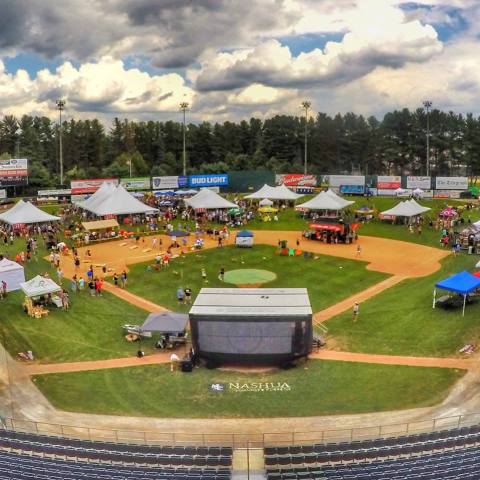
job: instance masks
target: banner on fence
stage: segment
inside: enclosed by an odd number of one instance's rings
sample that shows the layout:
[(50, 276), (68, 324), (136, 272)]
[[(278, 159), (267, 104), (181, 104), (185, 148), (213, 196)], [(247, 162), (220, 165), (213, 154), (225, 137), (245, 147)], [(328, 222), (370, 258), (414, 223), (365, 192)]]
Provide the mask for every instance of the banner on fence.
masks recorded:
[(102, 183), (108, 183), (117, 186), (120, 181), (116, 178), (102, 178), (98, 179), (71, 180), (71, 193), (76, 195), (78, 194), (93, 193), (101, 187)]
[(378, 176), (377, 179), (377, 187), (378, 189), (387, 190), (394, 190), (401, 187), (401, 176)]
[(152, 189), (171, 189), (184, 188), (188, 186), (188, 177), (184, 176), (162, 176), (158, 177), (152, 177)]
[(148, 190), (151, 188), (150, 177), (135, 177), (131, 178), (121, 178), (120, 183), (127, 191)]
[(0, 200), (6, 199), (7, 198), (6, 189), (0, 189)]
[(364, 186), (362, 185), (341, 185), (340, 188), (340, 193), (345, 194), (363, 194), (364, 192)]
[(229, 179), (228, 174), (204, 174), (202, 175), (192, 175), (188, 177), (188, 186), (194, 188), (202, 187), (219, 186), (228, 186), (228, 181)]
[(435, 181), (435, 185), (436, 189), (441, 190), (468, 190), (468, 177), (436, 177)]
[(396, 190), (388, 189), (384, 189), (378, 188), (377, 191), (378, 196), (395, 196), (397, 195), (395, 191)]
[(37, 195), (40, 196), (52, 196), (50, 197), (57, 196), (66, 196), (71, 194), (71, 189), (54, 189), (50, 190), (38, 190)]
[(0, 186), (19, 186), (28, 184), (28, 159), (9, 159), (7, 160), (0, 160)]
[(308, 174), (295, 174), (277, 174), (275, 177), (275, 181), (276, 185), (281, 185), (283, 184), (288, 187), (317, 187), (317, 176)]
[(407, 188), (411, 188), (413, 189), (417, 188), (424, 189), (430, 189), (431, 187), (431, 177), (427, 176), (407, 176)]
[(365, 186), (365, 176), (357, 175), (329, 175), (329, 182), (330, 186), (336, 187), (340, 187), (342, 185), (360, 185)]

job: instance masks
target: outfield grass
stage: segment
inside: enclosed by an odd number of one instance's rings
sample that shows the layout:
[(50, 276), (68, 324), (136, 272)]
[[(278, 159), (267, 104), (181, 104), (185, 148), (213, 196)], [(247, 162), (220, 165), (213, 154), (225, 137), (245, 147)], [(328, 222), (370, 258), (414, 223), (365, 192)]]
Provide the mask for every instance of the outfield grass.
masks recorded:
[[(311, 360), (305, 366), (290, 370), (259, 374), (252, 373), (246, 374), (203, 369), (196, 369), (190, 375), (179, 372), (171, 373), (167, 365), (141, 366), (136, 367), (39, 376), (33, 378), (37, 385), (55, 407), (64, 410), (100, 414), (193, 418), (305, 416), (356, 413), (402, 409), (434, 405), (444, 398), (453, 384), (464, 374), (460, 371), (447, 369), (380, 365), (327, 361)], [(228, 390), (229, 382), (241, 384), (255, 382), (287, 383), (291, 391), (257, 392), (241, 392)], [(228, 387), (222, 392), (211, 391), (209, 387), (214, 383), (220, 383)]]
[[(0, 340), (11, 354), (16, 357), (18, 352), (32, 350), (35, 358), (43, 363), (103, 359), (134, 355), (140, 345), (126, 342), (122, 333), (121, 326), (126, 323), (141, 324), (147, 316), (146, 312), (106, 292), (101, 297), (91, 298), (88, 292), (70, 293), (71, 307), (67, 312), (51, 306), (49, 315), (40, 319), (31, 318), (25, 314), (21, 306), (24, 298), (23, 291), (10, 292), (5, 300), (0, 301)], [(47, 254), (44, 248), (40, 247), (37, 258), (25, 264), (25, 275), (27, 280), (38, 274), (48, 272), (52, 279), (57, 281), (55, 271), (42, 257)], [(14, 255), (24, 248), (24, 241), (16, 239), (13, 246), (0, 246), (0, 252)], [(148, 352), (154, 351), (153, 341), (142, 342), (142, 349)], [(68, 290), (70, 284), (68, 280), (64, 280), (64, 285)]]
[[(257, 244), (253, 249), (241, 249), (234, 247), (228, 247), (205, 250), (195, 253), (188, 254), (181, 258), (174, 259), (168, 269), (147, 271), (147, 264), (137, 264), (130, 267), (128, 290), (156, 303), (177, 311), (188, 311), (189, 305), (178, 305), (176, 298), (177, 287), (190, 287), (193, 291), (193, 299), (202, 287), (235, 287), (235, 285), (224, 283), (217, 277), (222, 266), (227, 270), (246, 268), (255, 268), (268, 270), (278, 275), (274, 281), (262, 284), (262, 287), (308, 288), (310, 298), (314, 312), (333, 304), (386, 278), (386, 274), (366, 270), (366, 263), (357, 261), (322, 255), (315, 259), (307, 259), (300, 257), (274, 256), (275, 247)], [(206, 268), (208, 283), (203, 282), (201, 275), (201, 268)]]
[[(462, 270), (472, 271), (479, 257), (463, 254), (457, 257), (450, 256), (443, 261), (441, 270), (430, 276), (406, 280), (361, 304), (359, 319), (353, 324), (350, 311), (333, 318), (326, 323), (335, 348), (357, 352), (425, 356), (455, 356), (460, 348), (469, 343), (479, 344), (480, 338), (480, 302), (467, 306), (464, 318), (460, 309), (446, 310), (440, 308), (432, 309), (433, 289), (436, 282)], [(437, 297), (447, 292), (438, 291)]]

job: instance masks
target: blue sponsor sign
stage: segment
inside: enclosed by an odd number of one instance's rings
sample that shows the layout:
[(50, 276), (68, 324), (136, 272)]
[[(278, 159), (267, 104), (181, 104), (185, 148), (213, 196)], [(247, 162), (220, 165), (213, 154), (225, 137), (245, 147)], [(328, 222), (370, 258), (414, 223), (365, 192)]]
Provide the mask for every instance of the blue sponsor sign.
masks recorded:
[(188, 176), (179, 176), (178, 179), (178, 187), (180, 188), (184, 188), (188, 186)]
[(204, 175), (191, 175), (188, 179), (189, 183), (189, 187), (196, 188), (200, 187), (221, 186), (228, 186), (228, 174), (206, 174)]
[(364, 186), (362, 185), (341, 185), (340, 188), (340, 193), (345, 194), (364, 194)]

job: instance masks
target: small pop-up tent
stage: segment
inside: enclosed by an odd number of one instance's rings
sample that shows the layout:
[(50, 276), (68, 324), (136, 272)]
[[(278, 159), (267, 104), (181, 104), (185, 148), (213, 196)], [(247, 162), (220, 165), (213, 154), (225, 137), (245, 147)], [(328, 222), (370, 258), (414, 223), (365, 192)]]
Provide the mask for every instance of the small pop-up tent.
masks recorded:
[(273, 205), (273, 201), (272, 201), (267, 198), (266, 199), (262, 199), (259, 203), (260, 208), (261, 207), (266, 206), (271, 206)]
[(189, 318), (187, 314), (183, 314), (171, 312), (157, 312), (153, 313), (150, 313), (141, 328), (141, 332), (156, 332), (172, 334), (177, 334), (185, 331)]
[(241, 230), (243, 231), (239, 231), (236, 235), (235, 245), (239, 247), (253, 247), (254, 240), (252, 231), (246, 230)]
[(30, 280), (26, 282), (21, 282), (20, 287), (23, 291), (27, 297), (35, 297), (57, 292), (63, 289), (49, 278), (46, 278), (38, 275)]
[(465, 307), (467, 295), (480, 287), (480, 279), (466, 271), (463, 271), (435, 284), (435, 288), (433, 294), (433, 309), (436, 305), (436, 288), (456, 293), (463, 296), (463, 304), (462, 317), (465, 313)]
[(7, 292), (21, 289), (21, 283), (25, 282), (24, 268), (19, 264), (10, 260), (3, 258), (0, 262), (0, 282), (5, 281), (7, 285)]

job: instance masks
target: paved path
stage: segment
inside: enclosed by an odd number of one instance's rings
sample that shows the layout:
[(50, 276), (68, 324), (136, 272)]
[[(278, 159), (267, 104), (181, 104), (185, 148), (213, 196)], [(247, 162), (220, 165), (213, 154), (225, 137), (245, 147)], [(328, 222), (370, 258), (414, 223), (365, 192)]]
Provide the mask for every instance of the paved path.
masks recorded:
[(151, 313), (154, 312), (165, 312), (169, 310), (164, 307), (154, 303), (150, 301), (119, 287), (114, 286), (107, 282), (104, 282), (103, 289), (128, 302), (134, 305)]
[(335, 316), (348, 310), (351, 310), (355, 302), (361, 303), (406, 279), (402, 276), (392, 276), (363, 290), (321, 311), (314, 314), (313, 319), (314, 324), (318, 324), (326, 321)]
[[(440, 358), (399, 356), (370, 354), (336, 351), (323, 349), (311, 354), (309, 358), (316, 359), (370, 363), (379, 364), (447, 368), (452, 368), (469, 370), (475, 367), (474, 359)], [(93, 361), (76, 362), (52, 364), (25, 364), (20, 367), (18, 375), (24, 376), (85, 371), (117, 368), (169, 363), (171, 351), (167, 351), (145, 356), (140, 359), (136, 357), (130, 357)]]

